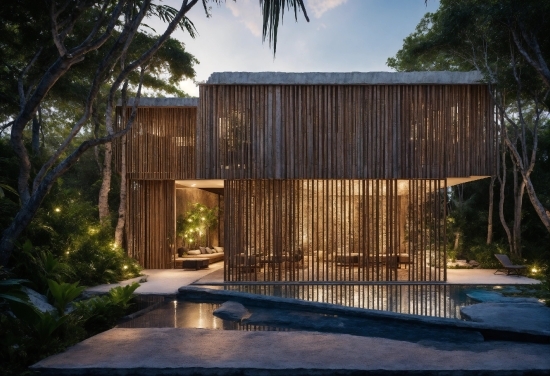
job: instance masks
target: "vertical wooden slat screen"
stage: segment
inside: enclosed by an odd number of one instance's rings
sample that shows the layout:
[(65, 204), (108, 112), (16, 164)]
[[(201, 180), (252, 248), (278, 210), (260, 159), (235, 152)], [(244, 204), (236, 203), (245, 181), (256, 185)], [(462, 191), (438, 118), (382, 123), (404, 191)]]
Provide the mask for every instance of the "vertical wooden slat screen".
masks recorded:
[(496, 137), (492, 125), (491, 100), (487, 85), (205, 85), (200, 85), (199, 130), (197, 141), (197, 177), (208, 179), (440, 179), (449, 177), (490, 176), (494, 171)]
[[(129, 179), (165, 180), (193, 179), (196, 177), (195, 168), (195, 150), (197, 111), (196, 107), (173, 108), (169, 107), (146, 107), (138, 109), (132, 128), (126, 136), (126, 161), (127, 175)], [(115, 152), (115, 164), (120, 167), (120, 152)], [(118, 122), (118, 127), (122, 126), (120, 116)], [(132, 109), (128, 109), (128, 115)]]
[[(175, 180), (195, 178), (195, 148), (197, 107), (144, 107), (138, 109), (132, 128), (125, 137), (115, 144), (115, 166), (121, 167), (122, 149), (121, 142), (125, 141), (126, 167), (128, 183), (126, 239), (128, 255), (134, 258), (145, 268), (173, 268), (173, 244), (175, 237)], [(117, 110), (117, 130), (124, 125), (120, 107)], [(128, 108), (126, 116), (130, 114), (132, 109)]]
[(232, 281), (444, 281), (445, 255), (445, 215), (444, 194), (446, 186), (445, 180), (307, 180), (226, 180), (224, 199), (225, 223), (232, 223), (226, 230), (224, 242), (226, 254), (225, 280)]
[(127, 213), (127, 249), (128, 255), (134, 258), (145, 268), (153, 269), (164, 268), (171, 268), (173, 263), (173, 242), (175, 238), (175, 182), (167, 180), (130, 180), (128, 184)]

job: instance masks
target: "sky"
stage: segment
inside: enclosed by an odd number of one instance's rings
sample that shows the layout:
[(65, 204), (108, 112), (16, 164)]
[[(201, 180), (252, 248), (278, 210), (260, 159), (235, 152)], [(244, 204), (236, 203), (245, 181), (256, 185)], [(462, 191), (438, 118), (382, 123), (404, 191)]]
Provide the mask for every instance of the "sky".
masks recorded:
[[(275, 71), (284, 72), (349, 72), (392, 71), (386, 64), (387, 57), (393, 57), (401, 47), (404, 38), (413, 32), (424, 13), (435, 11), (440, 3), (436, 0), (405, 0), (304, 0), (310, 20), (309, 24), (299, 12), (297, 23), (292, 12), (286, 13), (278, 35), (277, 52), (275, 58), (267, 40), (263, 44), (261, 35), (262, 21), (258, 0), (228, 0), (219, 5), (211, 4), (211, 17), (207, 18), (200, 0), (188, 14), (188, 18), (194, 23), (198, 33), (195, 39), (178, 29), (172, 36), (184, 43), (187, 51), (194, 55), (200, 62), (195, 68), (197, 82), (206, 81), (212, 72), (227, 72), (231, 71), (250, 72)], [(198, 97), (198, 88), (192, 80), (186, 80), (179, 85), (189, 95)], [(178, 8), (179, 0), (164, 0), (165, 4)], [(153, 26), (158, 31), (162, 30), (162, 25)]]

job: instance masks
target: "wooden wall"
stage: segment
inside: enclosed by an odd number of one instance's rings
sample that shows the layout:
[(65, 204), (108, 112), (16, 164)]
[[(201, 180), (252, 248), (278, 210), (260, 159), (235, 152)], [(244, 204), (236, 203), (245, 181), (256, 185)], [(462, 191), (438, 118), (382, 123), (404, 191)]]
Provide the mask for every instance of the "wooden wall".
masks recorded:
[(197, 136), (197, 178), (210, 179), (420, 179), (454, 177), (489, 176), (494, 173), (496, 139), (492, 125), (493, 109), (486, 85), (204, 85), (200, 86), (199, 118)]
[(225, 222), (232, 225), (226, 229), (224, 242), (226, 255), (225, 280), (230, 281), (441, 281), (445, 279), (445, 180), (228, 180), (225, 186)]
[[(127, 175), (129, 179), (167, 180), (192, 179), (196, 178), (195, 167), (195, 140), (197, 107), (185, 107), (175, 108), (167, 107), (149, 108), (139, 108), (132, 128), (126, 136), (126, 151)], [(116, 145), (115, 159), (116, 165), (120, 167), (121, 150), (120, 146)], [(120, 127), (122, 122), (120, 116), (116, 125)], [(132, 109), (127, 109), (129, 114)]]
[(128, 180), (127, 223), (126, 231), (127, 241), (127, 251), (129, 256), (137, 260), (141, 266), (148, 269), (171, 268), (173, 264), (175, 233), (175, 182), (167, 180)]

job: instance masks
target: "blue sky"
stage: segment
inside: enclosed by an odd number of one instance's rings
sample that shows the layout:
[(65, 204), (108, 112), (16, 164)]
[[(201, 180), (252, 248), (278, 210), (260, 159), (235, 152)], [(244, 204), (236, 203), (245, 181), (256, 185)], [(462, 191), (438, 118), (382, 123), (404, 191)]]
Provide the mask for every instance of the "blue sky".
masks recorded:
[[(429, 0), (427, 6), (423, 0), (306, 0), (306, 7), (310, 20), (308, 24), (300, 13), (296, 23), (292, 13), (287, 14), (279, 30), (277, 53), (275, 59), (267, 42), (262, 44), (261, 35), (261, 16), (258, 0), (229, 0), (221, 5), (212, 5), (211, 18), (207, 18), (200, 1), (188, 14), (200, 34), (194, 39), (182, 31), (175, 32), (174, 37), (184, 42), (188, 51), (196, 56), (200, 63), (196, 67), (197, 81), (206, 81), (212, 72), (235, 71), (257, 72), (262, 71), (309, 72), (391, 71), (386, 65), (387, 58), (393, 56), (401, 48), (403, 39), (411, 33), (426, 12), (437, 10), (439, 1)], [(198, 89), (193, 82), (187, 80), (180, 85), (189, 95), (198, 96)], [(178, 1), (166, 0), (165, 3), (177, 7)]]

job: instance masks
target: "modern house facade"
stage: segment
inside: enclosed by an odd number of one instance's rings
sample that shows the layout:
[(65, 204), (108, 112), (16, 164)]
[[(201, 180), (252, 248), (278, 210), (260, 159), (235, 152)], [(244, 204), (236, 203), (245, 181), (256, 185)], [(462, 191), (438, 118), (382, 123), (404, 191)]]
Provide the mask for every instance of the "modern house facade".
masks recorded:
[(488, 89), (478, 72), (423, 72), (395, 73), (375, 72), (371, 73), (215, 73), (200, 88), (200, 99), (142, 99), (134, 125), (125, 142), (128, 185), (128, 211), (127, 244), (129, 253), (148, 269), (172, 267), (176, 243), (175, 228), (176, 218), (190, 202), (210, 203), (221, 208), (222, 217), (209, 242), (225, 248), (225, 281), (297, 281), (320, 282), (369, 281), (444, 281), (446, 277), (446, 194), (449, 186), (494, 175), (497, 138), (493, 127), (494, 109)]

